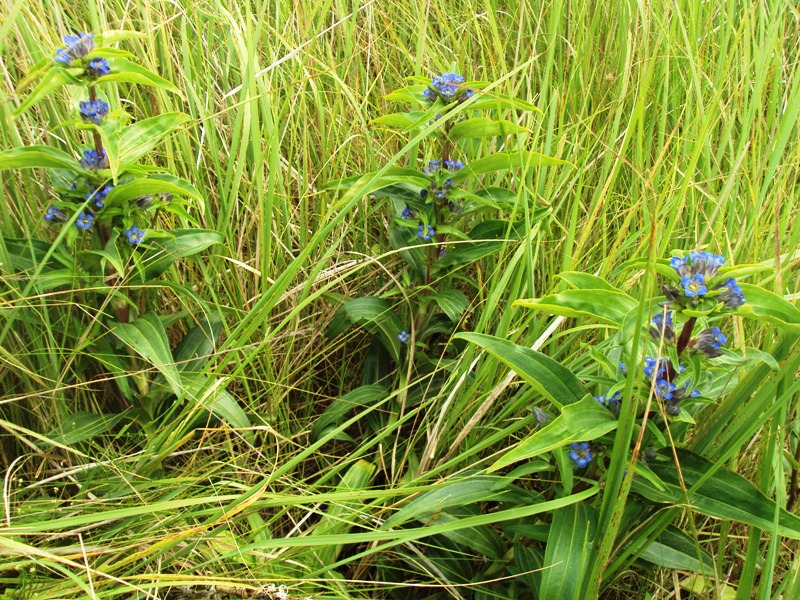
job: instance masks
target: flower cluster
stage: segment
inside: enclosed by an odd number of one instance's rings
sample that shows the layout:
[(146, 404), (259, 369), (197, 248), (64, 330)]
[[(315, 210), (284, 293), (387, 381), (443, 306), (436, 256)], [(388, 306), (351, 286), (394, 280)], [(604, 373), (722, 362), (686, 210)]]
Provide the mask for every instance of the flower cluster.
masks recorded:
[(690, 306), (695, 307), (705, 298), (714, 298), (718, 301), (723, 303), (726, 308), (733, 309), (744, 304), (745, 300), (740, 287), (733, 278), (728, 278), (724, 281), (720, 281), (718, 270), (725, 265), (724, 257), (708, 252), (691, 252), (685, 257), (672, 256), (670, 264), (680, 278), (680, 286), (664, 285), (664, 293), (667, 298), (667, 304), (672, 308), (678, 309)]
[(437, 98), (442, 100), (445, 104), (449, 104), (455, 101), (462, 102), (470, 98), (474, 95), (474, 91), (468, 88), (461, 87), (465, 80), (463, 76), (455, 73), (445, 73), (440, 76), (434, 77), (429, 86), (423, 91), (423, 98), (431, 103), (435, 102)]
[(655, 380), (654, 392), (656, 396), (664, 402), (666, 411), (670, 415), (677, 415), (680, 411), (679, 403), (686, 397), (694, 398), (701, 395), (699, 390), (693, 389), (690, 393), (691, 381), (680, 381), (681, 375), (685, 373), (686, 369), (682, 364), (676, 370), (668, 357), (654, 357), (646, 356), (643, 372), (649, 381)]
[(109, 105), (105, 101), (98, 99), (93, 100), (81, 101), (79, 104), (79, 110), (82, 120), (87, 123), (92, 123), (99, 126), (108, 114), (109, 110)]

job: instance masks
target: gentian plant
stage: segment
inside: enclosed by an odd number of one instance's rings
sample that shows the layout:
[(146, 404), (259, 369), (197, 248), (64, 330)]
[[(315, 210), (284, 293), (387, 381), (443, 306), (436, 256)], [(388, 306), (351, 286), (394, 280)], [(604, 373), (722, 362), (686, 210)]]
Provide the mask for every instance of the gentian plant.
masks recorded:
[[(64, 36), (64, 45), (38, 63), (19, 87), (35, 86), (14, 111), (18, 116), (48, 95), (66, 87), (74, 100), (62, 124), (78, 130), (79, 147), (74, 151), (51, 146), (28, 146), (0, 152), (0, 169), (47, 169), (50, 175), (47, 196), (40, 199), (45, 227), (39, 230), (41, 239), (4, 239), (21, 287), (18, 294), (26, 298), (31, 291), (74, 290), (84, 310), (67, 318), (65, 336), (74, 338), (75, 347), (87, 348), (83, 355), (87, 364), (75, 370), (79, 373), (106, 373), (110, 396), (116, 398), (119, 412), (147, 427), (169, 406), (163, 401), (170, 396), (186, 397), (187, 390), (198, 385), (192, 377), (210, 353), (222, 320), (207, 314), (192, 320), (189, 333), (172, 356), (164, 323), (153, 310), (159, 305), (155, 291), (161, 276), (177, 259), (191, 256), (222, 240), (218, 233), (201, 229), (189, 212), (204, 200), (194, 186), (159, 166), (141, 162), (158, 143), (192, 119), (176, 111), (133, 122), (120, 100), (125, 84), (147, 85), (179, 95), (176, 86), (138, 64), (134, 54), (117, 48), (117, 43), (140, 36), (136, 32), (116, 31), (103, 34), (79, 33)], [(120, 420), (99, 416), (93, 433), (100, 433)], [(189, 228), (162, 230), (158, 225), (181, 220)], [(15, 312), (1, 334), (4, 338), (16, 317)], [(63, 421), (68, 422), (69, 407), (63, 404)], [(198, 342), (198, 331), (205, 332), (205, 342)], [(184, 354), (193, 360), (179, 361)]]
[[(382, 385), (385, 389), (410, 387), (419, 400), (423, 386), (416, 386), (416, 378), (431, 373), (440, 384), (443, 366), (458, 352), (448, 341), (470, 309), (477, 283), (469, 266), (498, 252), (506, 242), (520, 240), (525, 233), (521, 216), (528, 213), (533, 223), (549, 212), (530, 198), (491, 184), (491, 175), (525, 166), (566, 165), (563, 161), (514, 146), (515, 134), (526, 130), (510, 120), (482, 116), (482, 112), (538, 111), (527, 102), (495, 92), (487, 82), (468, 81), (460, 74), (451, 72), (430, 78), (412, 78), (413, 85), (387, 95), (388, 100), (413, 104), (412, 111), (385, 115), (374, 120), (372, 125), (399, 128), (413, 136), (409, 146), (421, 141), (419, 155), (410, 157), (409, 168), (392, 167), (328, 184), (327, 189), (357, 192), (367, 182), (369, 195), (384, 202), (389, 215), (388, 245), (406, 264), (396, 280), (404, 284), (378, 297), (339, 298), (341, 305), (326, 334), (332, 338), (353, 325), (362, 325), (375, 335), (363, 383)], [(509, 149), (479, 157), (471, 155), (478, 139), (500, 138)], [(313, 430), (318, 435), (344, 417), (341, 407), (335, 402)]]
[[(784, 377), (797, 368), (798, 358), (791, 353), (800, 335), (800, 311), (787, 300), (758, 286), (738, 281), (769, 270), (764, 264), (729, 266), (723, 256), (705, 251), (676, 252), (669, 260), (631, 260), (625, 268), (653, 269), (663, 277), (660, 297), (637, 297), (592, 274), (569, 272), (560, 275), (567, 287), (555, 294), (514, 303), (564, 318), (589, 318), (611, 333), (591, 347), (568, 369), (542, 353), (493, 336), (464, 332), (456, 335), (480, 347), (534, 386), (540, 401), (532, 408), (530, 435), (506, 449), (486, 471), (513, 479), (535, 468), (543, 482), (554, 482), (550, 493), (562, 496), (565, 504), (544, 520), (537, 516), (516, 522), (513, 533), (522, 533), (526, 551), (546, 573), (533, 577), (533, 587), (540, 597), (594, 598), (621, 570), (632, 564), (653, 564), (715, 577), (714, 559), (688, 534), (670, 524), (686, 509), (708, 517), (739, 522), (800, 540), (800, 519), (740, 475), (722, 468), (726, 459), (736, 454), (775, 414), (774, 404), (792, 397)], [(779, 327), (781, 336), (769, 352), (739, 346), (732, 318), (760, 320)], [(550, 536), (541, 536), (541, 528), (551, 518)], [(787, 368), (779, 369), (779, 361), (789, 361)], [(573, 591), (563, 597), (565, 584)]]

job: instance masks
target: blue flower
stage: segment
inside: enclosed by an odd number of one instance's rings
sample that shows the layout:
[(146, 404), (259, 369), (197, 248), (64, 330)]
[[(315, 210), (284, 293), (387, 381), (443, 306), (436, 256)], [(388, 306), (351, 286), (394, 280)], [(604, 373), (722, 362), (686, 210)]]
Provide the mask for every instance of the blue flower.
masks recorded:
[(78, 228), (87, 231), (91, 228), (94, 221), (94, 214), (90, 213), (81, 212), (76, 219), (75, 224)]
[(656, 394), (665, 400), (671, 400), (676, 389), (675, 385), (669, 381), (665, 379), (659, 379), (656, 383)]
[(625, 378), (627, 375), (627, 368), (625, 364), (625, 363), (620, 362), (619, 367), (621, 373)]
[(430, 160), (427, 167), (422, 169), (424, 174), (431, 175), (436, 172), (441, 168), (442, 160)]
[(672, 315), (672, 311), (666, 311), (666, 318), (664, 313), (658, 313), (651, 318), (652, 325), (649, 331), (653, 338), (658, 341), (663, 337), (665, 341), (673, 342), (675, 338)]
[(722, 355), (721, 347), (726, 343), (727, 338), (717, 326), (706, 329), (699, 333), (694, 340), (693, 348), (711, 358), (717, 357)]
[(56, 55), (55, 60), (60, 63), (68, 65), (77, 58), (85, 58), (94, 48), (93, 34), (89, 33), (69, 34), (62, 39), (67, 47), (58, 49)]
[(698, 252), (691, 251), (689, 255), (682, 258), (681, 257), (673, 256), (670, 261), (670, 266), (682, 277), (689, 277), (700, 274), (706, 279), (712, 279), (717, 273), (718, 269), (726, 264), (723, 256), (704, 251)]
[(104, 101), (100, 99), (95, 100), (81, 101), (79, 104), (79, 109), (81, 117), (84, 122), (100, 125), (109, 112), (109, 105)]
[(141, 243), (146, 235), (146, 231), (140, 230), (137, 226), (133, 226), (124, 232), (127, 238), (129, 243), (133, 245), (137, 245)]
[(82, 168), (89, 170), (100, 170), (108, 168), (108, 159), (103, 149), (99, 153), (95, 150), (86, 150), (83, 152), (84, 158), (79, 161)]
[(694, 275), (681, 277), (681, 285), (684, 290), (684, 294), (688, 297), (695, 297), (705, 295), (708, 290), (706, 285), (704, 284), (705, 278), (703, 274), (698, 273)]
[(91, 192), (86, 195), (86, 199), (90, 199), (94, 202), (96, 207), (99, 209), (104, 207), (104, 202), (106, 197), (113, 189), (113, 185), (107, 185), (102, 188), (100, 188)]
[(93, 79), (95, 79), (110, 74), (111, 70), (109, 62), (105, 59), (101, 58), (95, 58), (90, 60), (87, 69), (87, 74)]
[(429, 225), (427, 226), (420, 224), (418, 228), (418, 237), (426, 241), (430, 241), (435, 234), (435, 229)]
[(739, 286), (734, 278), (728, 278), (724, 283), (716, 288), (718, 290), (722, 290), (718, 297), (718, 300), (724, 303), (729, 308), (737, 308), (745, 303), (745, 299), (741, 287)]
[(449, 104), (455, 100), (462, 101), (467, 99), (472, 96), (474, 91), (460, 87), (464, 82), (464, 77), (455, 73), (445, 73), (440, 76), (433, 78), (430, 85), (423, 93), (423, 98), (429, 102), (433, 102), (440, 97), (445, 104)]
[(402, 219), (413, 219), (416, 215), (416, 211), (408, 206), (407, 205), (400, 215)]
[(403, 330), (399, 333), (398, 333), (397, 337), (401, 343), (407, 343), (410, 339), (410, 334), (405, 330)]
[(572, 443), (572, 450), (569, 454), (569, 458), (580, 468), (584, 468), (590, 463), (593, 458), (593, 454), (589, 445), (587, 442)]
[(59, 209), (53, 205), (50, 205), (45, 212), (44, 219), (49, 222), (64, 222), (67, 220), (67, 216), (65, 212)]
[[(645, 356), (645, 366), (643, 370), (645, 375), (650, 378), (655, 377), (658, 379), (663, 377), (667, 370), (668, 359), (660, 357), (655, 357)], [(656, 365), (658, 365), (658, 370), (656, 373)]]
[(690, 394), (690, 398), (695, 398), (701, 396), (701, 392), (697, 389), (695, 388)]
[(421, 198), (424, 200), (428, 198), (429, 192), (426, 188), (422, 188), (419, 193)]
[(454, 159), (450, 160), (443, 161), (446, 169), (454, 172), (460, 170), (464, 168), (464, 164), (461, 160)]

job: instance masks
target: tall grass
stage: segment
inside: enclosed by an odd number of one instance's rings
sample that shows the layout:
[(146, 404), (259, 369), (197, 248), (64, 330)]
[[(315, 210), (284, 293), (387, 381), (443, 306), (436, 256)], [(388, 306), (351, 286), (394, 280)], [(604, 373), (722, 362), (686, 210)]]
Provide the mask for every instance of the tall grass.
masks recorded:
[[(190, 315), (208, 306), (227, 315), (224, 337), (212, 368), (254, 420), (255, 443), (217, 422), (181, 440), (162, 430), (163, 461), (142, 455), (140, 434), (128, 428), (74, 447), (42, 440), (78, 411), (101, 412), (108, 401), (98, 376), (73, 371), (83, 348), (64, 346), (55, 307), (81, 304), (67, 292), (23, 295), (0, 242), (0, 319), (15, 319), (0, 346), (0, 370), (4, 519), (9, 528), (25, 516), (24, 526), (0, 534), (0, 581), (12, 587), (25, 580), (45, 597), (163, 597), (167, 588), (216, 585), (232, 593), (274, 582), (332, 597), (498, 597), (490, 584), (458, 588), (426, 558), (429, 531), (422, 527), (389, 532), (376, 530), (396, 502), (482, 462), (529, 430), (531, 391), (512, 382), (487, 402), (506, 374), (498, 363), (467, 352), (443, 385), (408, 406), (379, 434), (353, 447), (338, 434), (313, 442), (308, 427), (330, 402), (358, 385), (367, 342), (363, 332), (332, 340), (323, 336), (334, 310), (331, 298), (377, 293), (398, 261), (385, 244), (387, 218), (381, 202), (368, 196), (341, 210), (333, 193), (319, 191), (326, 181), (381, 168), (388, 162), (416, 166), (426, 146), (369, 124), (394, 106), (383, 97), (411, 75), (431, 75), (455, 66), (470, 79), (502, 81), (497, 90), (531, 100), (543, 115), (512, 115), (529, 130), (518, 142), (574, 163), (577, 169), (532, 169), (507, 176), (505, 184), (553, 211), (522, 244), (510, 245), (475, 274), (482, 286), (463, 327), (530, 345), (541, 338), (542, 351), (569, 365), (585, 365), (584, 333), (570, 323), (548, 332), (549, 320), (511, 306), (512, 301), (549, 292), (564, 269), (597, 272), (624, 286), (642, 281), (615, 269), (630, 257), (706, 245), (737, 263), (767, 263), (775, 268), (764, 284), (777, 293), (797, 299), (800, 72), (800, 12), (788, 1), (706, 3), (421, 1), (402, 2), (119, 2), (76, 4), (1, 0), (0, 147), (46, 142), (74, 149), (81, 141), (52, 126), (63, 116), (66, 98), (54, 96), (20, 118), (10, 116), (20, 96), (15, 87), (36, 60), (53, 52), (63, 34), (81, 30), (136, 29), (147, 35), (126, 45), (148, 67), (177, 84), (184, 97), (120, 85), (119, 94), (137, 119), (176, 109), (196, 119), (186, 133), (171, 137), (155, 160), (193, 182), (207, 199), (197, 218), (224, 236), (225, 245), (169, 273), (168, 280), (195, 294), (162, 288), (163, 313)], [(730, 466), (752, 479), (771, 497), (784, 495), (787, 463), (776, 449), (796, 455), (797, 396), (785, 392), (797, 368), (796, 347), (784, 340), (778, 350), (790, 360), (772, 390), (781, 403), (779, 421), (737, 416), (725, 442)], [(710, 549), (742, 599), (761, 581), (760, 597), (798, 598), (796, 545), (778, 550), (776, 536), (756, 573), (763, 534), (697, 521), (696, 538)], [(41, 172), (4, 173), (0, 240), (40, 236), (49, 191)], [(609, 597), (675, 597), (679, 578), (648, 579), (632, 569), (603, 593)], [(376, 581), (374, 567), (389, 564), (398, 553), (417, 563), (417, 572)], [(737, 338), (772, 346), (772, 331), (737, 324)], [(357, 432), (380, 404), (352, 417), (338, 432)], [(374, 465), (376, 486), (359, 490), (363, 459)]]

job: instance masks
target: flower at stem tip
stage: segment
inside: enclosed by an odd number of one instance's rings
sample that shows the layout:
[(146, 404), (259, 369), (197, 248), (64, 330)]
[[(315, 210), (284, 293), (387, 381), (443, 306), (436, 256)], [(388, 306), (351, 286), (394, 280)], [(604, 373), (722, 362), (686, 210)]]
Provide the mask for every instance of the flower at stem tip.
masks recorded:
[(589, 464), (593, 458), (593, 453), (588, 443), (584, 442), (576, 443), (578, 442), (572, 444), (572, 449), (568, 456), (579, 468), (583, 468)]
[(397, 336), (398, 340), (402, 343), (407, 343), (410, 339), (410, 334), (405, 330), (400, 331)]
[(61, 64), (68, 65), (74, 60), (78, 58), (85, 58), (94, 48), (93, 34), (89, 33), (80, 33), (76, 34), (70, 34), (64, 37), (63, 40), (66, 47), (57, 49), (55, 60)]
[(469, 99), (474, 94), (473, 90), (461, 87), (465, 80), (463, 76), (455, 73), (445, 73), (440, 76), (434, 77), (428, 87), (423, 91), (423, 98), (430, 102), (435, 102), (438, 97), (446, 104), (456, 101), (463, 101)]

